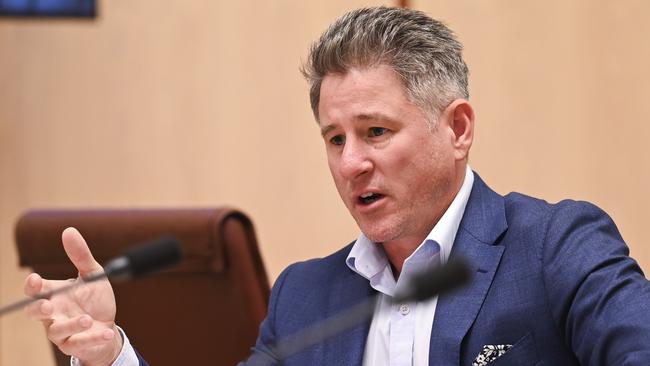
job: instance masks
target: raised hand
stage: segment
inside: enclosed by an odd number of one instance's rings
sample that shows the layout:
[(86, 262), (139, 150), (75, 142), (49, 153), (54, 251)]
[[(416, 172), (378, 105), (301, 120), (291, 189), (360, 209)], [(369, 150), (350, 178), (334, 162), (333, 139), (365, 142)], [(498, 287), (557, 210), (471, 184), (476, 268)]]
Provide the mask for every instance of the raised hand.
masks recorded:
[[(40, 300), (28, 306), (26, 310), (31, 318), (41, 321), (45, 327), (47, 336), (63, 353), (79, 358), (84, 366), (109, 365), (116, 359), (122, 347), (122, 339), (115, 325), (116, 305), (113, 290), (108, 280), (104, 279), (78, 287), (70, 291), (56, 295), (48, 300)], [(62, 241), (66, 254), (79, 272), (79, 278), (68, 280), (47, 280), (34, 273), (30, 274), (25, 281), (24, 291), (27, 296), (32, 296), (55, 289), (68, 284), (72, 281), (81, 281), (80, 277), (84, 277), (102, 270), (102, 266), (94, 259), (85, 241), (79, 232), (73, 228), (67, 228), (62, 235)]]

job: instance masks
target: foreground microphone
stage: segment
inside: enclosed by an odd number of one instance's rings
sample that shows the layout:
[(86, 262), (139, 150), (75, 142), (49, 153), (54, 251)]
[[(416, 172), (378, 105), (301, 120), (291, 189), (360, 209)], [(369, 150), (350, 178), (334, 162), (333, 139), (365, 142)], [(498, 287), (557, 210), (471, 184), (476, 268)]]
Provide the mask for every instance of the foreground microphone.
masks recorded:
[[(100, 278), (107, 277), (116, 280), (127, 280), (139, 277), (177, 264), (182, 257), (179, 242), (174, 237), (162, 237), (153, 241), (141, 244), (129, 250), (122, 256), (116, 258), (110, 261), (105, 265), (103, 274), (99, 274)], [(89, 282), (89, 278), (84, 278), (84, 282)]]
[(41, 299), (49, 299), (54, 295), (69, 291), (77, 287), (84, 285), (88, 283), (107, 278), (119, 281), (132, 279), (173, 266), (179, 262), (182, 256), (179, 243), (174, 237), (164, 237), (136, 246), (129, 250), (122, 256), (116, 258), (110, 261), (104, 266), (104, 270), (81, 278), (69, 285), (63, 286), (51, 291), (42, 293), (34, 297), (25, 299), (7, 306), (0, 308), (0, 316), (13, 311), (20, 309), (29, 304)]
[[(361, 323), (371, 318), (374, 312), (378, 296), (374, 295), (359, 303), (339, 313), (315, 323), (269, 346), (268, 352), (253, 354), (247, 363), (256, 366), (268, 366), (278, 364), (284, 359), (311, 346), (321, 342)], [(471, 279), (471, 273), (466, 263), (459, 259), (451, 259), (447, 264), (419, 273), (405, 286), (403, 291), (397, 293), (393, 298), (393, 303), (413, 301), (421, 301), (456, 289), (468, 283)]]
[(460, 259), (451, 259), (448, 263), (441, 267), (437, 267), (431, 271), (426, 271), (419, 273), (400, 290), (394, 295), (393, 300), (396, 303), (411, 301), (422, 301), (439, 294), (448, 292), (469, 282), (471, 278), (471, 274), (466, 263)]

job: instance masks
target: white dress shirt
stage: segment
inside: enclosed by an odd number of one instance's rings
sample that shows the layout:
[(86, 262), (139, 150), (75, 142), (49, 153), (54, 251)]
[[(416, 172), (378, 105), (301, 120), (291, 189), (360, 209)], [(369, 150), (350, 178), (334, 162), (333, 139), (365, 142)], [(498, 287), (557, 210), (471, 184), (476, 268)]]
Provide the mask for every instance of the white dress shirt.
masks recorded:
[[(395, 281), (390, 265), (382, 248), (361, 234), (354, 245), (346, 260), (347, 265), (355, 272), (369, 280), (371, 287), (380, 292), (380, 298), (373, 316), (364, 352), (363, 366), (429, 366), (429, 347), (434, 315), (437, 303), (437, 297), (421, 302), (393, 305), (390, 300), (395, 291), (416, 273), (424, 269), (447, 262), (473, 185), (474, 175), (468, 165), (464, 180), (460, 190), (447, 210), (420, 246), (405, 260), (399, 279)], [(139, 362), (133, 348), (125, 334), (120, 330), (124, 340), (122, 351), (112, 366), (138, 366)], [(83, 366), (73, 357), (71, 361), (71, 366)]]
[(371, 287), (381, 293), (374, 313), (365, 347), (363, 366), (429, 366), (429, 349), (431, 333), (437, 302), (437, 297), (421, 302), (398, 304), (392, 304), (391, 299), (396, 290), (405, 284), (414, 274), (447, 261), (473, 185), (474, 176), (468, 165), (462, 187), (447, 210), (422, 243), (404, 262), (399, 278), (395, 281), (390, 265), (382, 247), (372, 242), (361, 233), (347, 258), (347, 264), (355, 272), (369, 280)]

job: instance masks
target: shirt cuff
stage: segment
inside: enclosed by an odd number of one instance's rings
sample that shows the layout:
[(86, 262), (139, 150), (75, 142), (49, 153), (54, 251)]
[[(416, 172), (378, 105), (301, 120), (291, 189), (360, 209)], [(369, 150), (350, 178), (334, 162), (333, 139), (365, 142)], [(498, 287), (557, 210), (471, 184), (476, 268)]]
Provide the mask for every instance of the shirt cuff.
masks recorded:
[[(139, 366), (139, 361), (134, 349), (124, 331), (118, 326), (118, 329), (123, 340), (123, 345), (120, 353), (116, 359), (111, 366)], [(72, 366), (84, 366), (76, 357), (71, 357), (70, 364)]]

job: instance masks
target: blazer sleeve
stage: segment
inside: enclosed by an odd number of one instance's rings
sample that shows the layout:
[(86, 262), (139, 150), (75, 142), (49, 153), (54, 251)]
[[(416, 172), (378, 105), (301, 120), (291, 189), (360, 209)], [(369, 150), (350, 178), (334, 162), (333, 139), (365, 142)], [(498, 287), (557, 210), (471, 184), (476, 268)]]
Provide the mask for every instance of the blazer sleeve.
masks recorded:
[(613, 221), (606, 213), (594, 206), (585, 202), (563, 201), (557, 205), (550, 216), (541, 252), (541, 258), (544, 270), (544, 283), (555, 321), (582, 365), (634, 365), (647, 364), (650, 359), (650, 285), (637, 263), (628, 255), (629, 251)]

